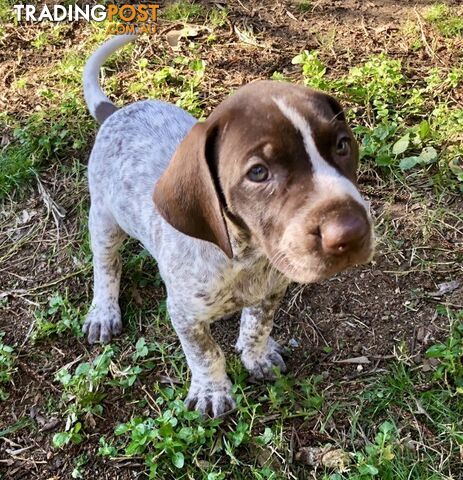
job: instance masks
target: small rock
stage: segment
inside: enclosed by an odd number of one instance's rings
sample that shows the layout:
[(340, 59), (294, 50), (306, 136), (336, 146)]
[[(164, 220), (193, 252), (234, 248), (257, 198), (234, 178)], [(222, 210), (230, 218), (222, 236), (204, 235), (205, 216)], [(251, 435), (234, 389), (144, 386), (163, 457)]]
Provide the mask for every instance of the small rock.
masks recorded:
[(454, 281), (445, 282), (438, 284), (438, 290), (434, 292), (430, 292), (429, 295), (433, 297), (439, 297), (447, 294), (450, 293), (459, 288), (460, 284), (460, 281), (456, 280), (452, 280)]
[(435, 358), (424, 358), (422, 364), (422, 370), (423, 372), (427, 372), (435, 370), (436, 366), (439, 364), (439, 360)]
[(418, 341), (421, 343), (425, 343), (425, 340), (428, 335), (429, 337), (429, 333), (428, 330), (424, 326), (420, 326), (417, 330), (416, 337), (417, 341)]
[(60, 422), (60, 420), (54, 417), (44, 424), (41, 430), (42, 431), (47, 431), (52, 430), (58, 426)]
[(296, 339), (292, 338), (288, 341), (288, 345), (292, 348), (296, 348), (299, 347), (299, 343)]

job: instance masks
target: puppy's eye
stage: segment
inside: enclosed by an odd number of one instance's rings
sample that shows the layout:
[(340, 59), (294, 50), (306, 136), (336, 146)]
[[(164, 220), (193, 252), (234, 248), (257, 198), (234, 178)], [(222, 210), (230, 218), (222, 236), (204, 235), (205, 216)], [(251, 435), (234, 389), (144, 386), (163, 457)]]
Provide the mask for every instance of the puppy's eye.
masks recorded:
[(339, 156), (345, 156), (349, 154), (350, 152), (350, 139), (347, 137), (343, 137), (339, 139), (339, 140), (336, 147), (336, 154)]
[(252, 181), (255, 182), (262, 182), (266, 181), (269, 177), (269, 171), (264, 165), (258, 164), (250, 168), (250, 169), (247, 173), (247, 178)]

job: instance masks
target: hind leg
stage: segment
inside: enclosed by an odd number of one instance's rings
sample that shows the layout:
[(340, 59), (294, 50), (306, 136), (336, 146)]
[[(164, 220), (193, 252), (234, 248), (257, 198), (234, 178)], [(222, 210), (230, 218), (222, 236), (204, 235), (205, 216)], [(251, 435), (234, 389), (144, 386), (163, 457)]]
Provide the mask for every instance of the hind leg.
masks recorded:
[(122, 329), (121, 315), (118, 301), (120, 284), (121, 268), (121, 258), (118, 251), (126, 236), (113, 217), (105, 208), (92, 204), (90, 209), (89, 224), (93, 257), (94, 279), (94, 290), (93, 299), (83, 330), (87, 336), (89, 343), (101, 342), (106, 343), (110, 341), (112, 337), (121, 333)]

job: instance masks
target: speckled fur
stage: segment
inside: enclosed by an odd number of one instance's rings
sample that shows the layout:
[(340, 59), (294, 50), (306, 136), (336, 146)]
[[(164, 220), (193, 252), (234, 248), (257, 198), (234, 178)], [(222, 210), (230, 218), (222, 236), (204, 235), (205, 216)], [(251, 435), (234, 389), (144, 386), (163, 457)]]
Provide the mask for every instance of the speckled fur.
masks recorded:
[[(91, 114), (102, 123), (89, 162), (89, 184), (91, 197), (90, 228), (94, 268), (94, 296), (84, 328), (90, 342), (108, 342), (123, 329), (118, 301), (122, 265), (118, 251), (127, 235), (138, 239), (155, 258), (167, 290), (167, 305), (171, 320), (181, 342), (192, 376), (186, 405), (210, 416), (222, 415), (234, 407), (230, 381), (226, 375), (224, 354), (209, 333), (213, 321), (241, 310), (240, 332), (236, 347), (247, 370), (255, 379), (272, 379), (275, 367), (285, 370), (280, 347), (270, 336), (274, 314), (290, 280), (305, 283), (322, 280), (352, 265), (369, 261), (374, 251), (373, 227), (367, 204), (356, 187), (357, 145), (340, 106), (335, 99), (321, 92), (282, 82), (260, 81), (244, 86), (218, 106), (202, 124), (179, 107), (159, 101), (139, 102), (118, 110), (105, 95), (99, 83), (99, 69), (110, 54), (137, 37), (124, 34), (108, 40), (90, 57), (84, 70), (84, 95)], [(252, 178), (250, 167), (263, 166), (269, 172), (264, 181)]]
[(94, 259), (94, 298), (84, 329), (90, 342), (107, 342), (122, 329), (121, 317), (118, 300), (121, 263), (118, 250), (127, 235), (137, 238), (156, 259), (168, 293), (167, 304), (172, 323), (179, 337), (192, 373), (191, 385), (186, 404), (212, 416), (217, 416), (234, 407), (230, 382), (225, 371), (225, 361), (223, 353), (210, 334), (210, 326), (213, 321), (242, 309), (241, 326), (237, 349), (241, 353), (244, 365), (255, 378), (271, 378), (274, 366), (286, 369), (277, 344), (270, 337), (274, 312), (289, 282), (284, 276), (272, 267), (263, 253), (247, 244), (234, 229), (234, 225), (229, 225), (234, 258), (230, 259), (214, 244), (187, 236), (172, 228), (158, 213), (152, 199), (154, 186), (166, 167), (177, 146), (197, 120), (178, 107), (159, 101), (143, 101), (128, 106), (110, 116), (100, 129), (89, 162), (89, 185), (91, 197), (90, 223), (91, 243)]

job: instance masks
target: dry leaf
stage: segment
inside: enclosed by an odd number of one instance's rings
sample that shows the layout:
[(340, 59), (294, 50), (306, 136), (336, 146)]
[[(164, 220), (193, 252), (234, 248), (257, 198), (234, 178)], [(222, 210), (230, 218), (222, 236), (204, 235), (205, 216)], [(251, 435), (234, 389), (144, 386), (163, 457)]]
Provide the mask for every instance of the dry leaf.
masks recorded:
[(183, 28), (179, 30), (172, 30), (166, 33), (166, 38), (168, 43), (172, 48), (178, 47), (179, 43), (182, 38), (186, 38), (195, 37), (199, 35), (199, 29), (195, 27), (189, 26), (188, 25)]
[(349, 453), (341, 449), (334, 449), (329, 446), (324, 447), (302, 447), (296, 455), (296, 460), (307, 465), (315, 467), (325, 467), (340, 473), (346, 472), (351, 461)]
[(335, 470), (340, 473), (346, 472), (350, 463), (351, 459), (348, 453), (341, 449), (335, 449), (327, 452), (323, 455), (321, 459), (321, 463), (324, 467)]

